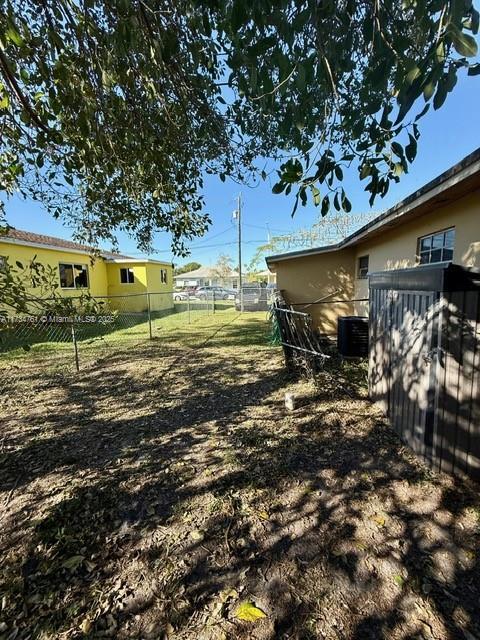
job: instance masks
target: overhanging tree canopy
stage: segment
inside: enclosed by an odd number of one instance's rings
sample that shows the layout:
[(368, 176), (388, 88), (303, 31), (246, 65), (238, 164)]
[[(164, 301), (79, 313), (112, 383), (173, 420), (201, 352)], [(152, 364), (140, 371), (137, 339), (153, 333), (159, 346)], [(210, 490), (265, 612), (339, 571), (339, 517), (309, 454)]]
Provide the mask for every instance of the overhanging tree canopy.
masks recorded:
[(480, 66), (475, 60), (479, 15), (469, 0), (262, 0), (253, 3), (246, 0), (0, 0), (0, 189), (40, 200), (54, 216), (72, 218), (88, 242), (112, 238), (117, 227), (132, 233), (141, 248), (146, 248), (157, 229), (171, 231), (176, 252), (184, 253), (184, 240), (203, 233), (210, 222), (201, 195), (205, 171), (246, 182), (256, 175), (255, 158), (270, 158), (282, 164), (273, 192), (296, 192), (296, 201), (305, 204), (309, 193), (324, 215), (331, 205), (349, 212), (351, 205), (342, 187), (344, 167), (354, 162), (372, 197), (384, 195), (415, 158), (419, 131), (416, 121), (429, 107), (440, 108), (462, 70), (477, 76)]

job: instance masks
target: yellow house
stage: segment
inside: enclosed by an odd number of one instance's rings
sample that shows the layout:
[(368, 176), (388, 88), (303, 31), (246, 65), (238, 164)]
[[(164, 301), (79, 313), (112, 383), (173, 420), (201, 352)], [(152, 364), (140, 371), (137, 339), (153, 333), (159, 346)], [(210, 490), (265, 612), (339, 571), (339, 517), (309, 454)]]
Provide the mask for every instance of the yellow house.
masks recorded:
[(95, 257), (92, 248), (67, 240), (10, 228), (6, 236), (0, 236), (0, 264), (6, 261), (13, 266), (17, 261), (26, 265), (35, 258), (36, 262), (51, 266), (57, 271), (59, 290), (65, 296), (77, 296), (83, 291), (88, 291), (93, 297), (108, 300), (109, 306), (120, 311), (139, 312), (145, 311), (148, 306), (147, 293), (149, 293), (151, 311), (156, 311), (173, 307), (173, 277), (172, 264), (167, 262), (143, 259), (135, 259), (128, 256), (103, 251)]
[(271, 256), (266, 259), (269, 269), (276, 272), (277, 288), (283, 292), (284, 298), (298, 310), (310, 313), (315, 326), (323, 333), (336, 334), (338, 317), (346, 315), (367, 315), (368, 303), (368, 273), (440, 262), (452, 262), (468, 267), (480, 268), (480, 148), (463, 160), (357, 231), (337, 244)]

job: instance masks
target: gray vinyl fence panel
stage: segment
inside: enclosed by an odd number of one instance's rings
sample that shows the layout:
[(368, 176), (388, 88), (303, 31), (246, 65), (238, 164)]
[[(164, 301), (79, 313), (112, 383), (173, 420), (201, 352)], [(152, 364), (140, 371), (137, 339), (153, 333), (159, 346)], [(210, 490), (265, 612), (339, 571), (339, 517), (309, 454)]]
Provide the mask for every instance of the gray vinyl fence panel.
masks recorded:
[(480, 272), (444, 263), (370, 275), (369, 391), (372, 399), (388, 417), (391, 424), (403, 441), (434, 468), (454, 475), (468, 476), (480, 482)]

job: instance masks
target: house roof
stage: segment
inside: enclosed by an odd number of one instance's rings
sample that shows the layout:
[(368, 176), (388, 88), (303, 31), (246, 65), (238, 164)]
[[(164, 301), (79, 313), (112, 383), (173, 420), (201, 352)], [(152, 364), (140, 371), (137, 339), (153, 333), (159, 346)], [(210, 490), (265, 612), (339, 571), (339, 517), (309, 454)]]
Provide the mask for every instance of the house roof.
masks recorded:
[[(9, 227), (5, 235), (0, 235), (0, 242), (4, 242), (41, 248), (46, 248), (54, 250), (66, 250), (73, 253), (90, 254), (98, 250), (90, 246), (64, 239), (12, 228), (13, 227)], [(108, 262), (150, 263), (169, 264), (170, 263), (148, 259), (137, 259), (123, 254), (100, 250), (99, 255)]]
[[(192, 271), (176, 275), (173, 279), (186, 279), (190, 278), (194, 279), (199, 278), (207, 278), (218, 277), (218, 273), (216, 271), (214, 267), (209, 267), (204, 266)], [(227, 277), (231, 277), (233, 278), (238, 277), (238, 272), (231, 270)]]
[(336, 244), (327, 245), (303, 250), (268, 256), (266, 260), (268, 267), (272, 267), (276, 262), (340, 250), (360, 243), (366, 240), (379, 235), (389, 229), (426, 214), (439, 206), (443, 206), (463, 196), (480, 187), (480, 147), (475, 151), (391, 208)]

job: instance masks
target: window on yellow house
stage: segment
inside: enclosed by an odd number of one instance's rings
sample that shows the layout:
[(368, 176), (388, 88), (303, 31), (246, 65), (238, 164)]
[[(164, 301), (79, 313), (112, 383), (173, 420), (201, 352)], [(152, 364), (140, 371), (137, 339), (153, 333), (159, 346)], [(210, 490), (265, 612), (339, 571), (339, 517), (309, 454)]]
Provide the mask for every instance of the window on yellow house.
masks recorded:
[(167, 270), (165, 269), (161, 269), (160, 276), (161, 274), (161, 282), (162, 284), (166, 284), (167, 282)]
[(122, 284), (125, 284), (134, 283), (135, 280), (134, 276), (134, 272), (132, 268), (121, 268), (120, 271), (120, 279)]
[(88, 269), (87, 265), (66, 263), (59, 263), (60, 283), (61, 288), (69, 289), (80, 288), (88, 288)]
[(4, 256), (0, 256), (0, 270), (2, 270), (6, 265), (6, 258)]

